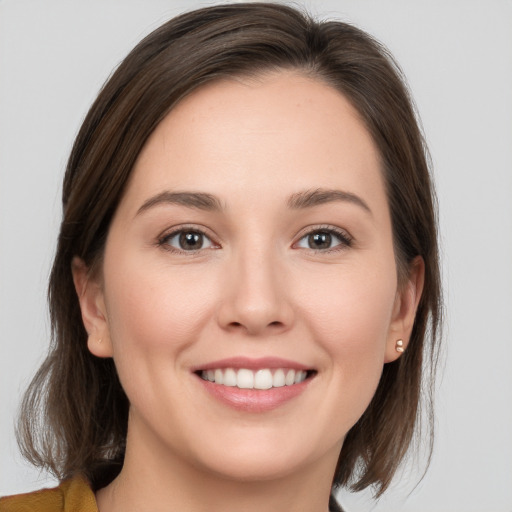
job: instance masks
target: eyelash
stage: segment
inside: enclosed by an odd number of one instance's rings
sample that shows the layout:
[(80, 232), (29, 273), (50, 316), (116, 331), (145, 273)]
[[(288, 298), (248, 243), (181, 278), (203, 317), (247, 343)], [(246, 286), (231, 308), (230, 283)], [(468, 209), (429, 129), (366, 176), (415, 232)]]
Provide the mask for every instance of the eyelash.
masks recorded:
[[(192, 256), (196, 255), (202, 250), (214, 248), (218, 248), (219, 247), (205, 231), (194, 226), (183, 226), (165, 234), (158, 238), (158, 246), (170, 252), (182, 255)], [(181, 234), (196, 234), (202, 236), (204, 240), (209, 241), (212, 247), (202, 247), (198, 249), (187, 250), (171, 246), (169, 241)]]
[(345, 250), (353, 245), (353, 238), (349, 233), (342, 229), (328, 225), (323, 226), (316, 226), (312, 228), (308, 228), (305, 232), (301, 233), (299, 240), (293, 244), (295, 246), (308, 237), (317, 234), (324, 234), (332, 236), (338, 239), (340, 243), (332, 247), (326, 249), (304, 248), (307, 250), (317, 253), (331, 253)]
[[(170, 252), (178, 254), (191, 256), (196, 255), (202, 250), (216, 248), (220, 248), (205, 231), (194, 226), (185, 226), (174, 230), (159, 237), (157, 245)], [(353, 238), (344, 230), (331, 226), (316, 226), (301, 233), (300, 238), (291, 246), (296, 249), (299, 243), (303, 240), (313, 235), (322, 234), (337, 238), (340, 243), (332, 247), (324, 249), (317, 249), (309, 247), (302, 247), (305, 249), (317, 253), (329, 253), (341, 251), (351, 247), (353, 244)], [(211, 247), (202, 247), (198, 249), (194, 249), (188, 250), (171, 246), (169, 241), (181, 234), (195, 234), (199, 235), (211, 243)]]

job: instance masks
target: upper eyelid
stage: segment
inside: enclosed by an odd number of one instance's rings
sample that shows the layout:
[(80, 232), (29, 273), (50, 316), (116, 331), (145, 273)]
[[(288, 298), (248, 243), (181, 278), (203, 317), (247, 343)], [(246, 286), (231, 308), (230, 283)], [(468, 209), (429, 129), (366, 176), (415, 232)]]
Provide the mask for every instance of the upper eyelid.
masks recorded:
[(340, 244), (330, 248), (324, 249), (300, 248), (307, 251), (311, 251), (315, 253), (326, 254), (340, 251), (353, 247), (354, 242), (354, 238), (347, 230), (333, 226), (325, 225), (323, 226), (311, 226), (311, 229), (306, 228), (299, 233), (292, 244), (292, 248), (300, 249), (296, 247), (303, 239), (312, 234), (318, 232), (328, 232), (332, 234), (340, 240)]
[(299, 231), (295, 237), (297, 241), (310, 234), (316, 232), (324, 231), (331, 232), (335, 234), (343, 237), (352, 241), (353, 237), (350, 232), (343, 228), (336, 226), (324, 224), (319, 225), (314, 225), (303, 228)]
[[(224, 242), (210, 229), (200, 225), (192, 224), (180, 224), (170, 227), (163, 231), (157, 238), (158, 242), (161, 243), (165, 240), (177, 235), (181, 232), (186, 231), (197, 232), (208, 238), (214, 245), (222, 246)], [(304, 227), (294, 236), (292, 246), (296, 244), (306, 236), (316, 232), (325, 231), (330, 232), (339, 237), (351, 243), (354, 241), (354, 237), (345, 229), (337, 226), (326, 224), (319, 224)]]
[(170, 227), (161, 232), (161, 234), (157, 236), (157, 239), (160, 240), (174, 236), (179, 233), (185, 231), (196, 232), (200, 233), (213, 241), (218, 240), (218, 238), (211, 231), (211, 230), (205, 227), (193, 224), (180, 224), (175, 226)]
[[(221, 248), (221, 245), (216, 241), (215, 237), (208, 234), (206, 229), (191, 225), (187, 226), (179, 225), (163, 231), (162, 234), (157, 237), (155, 245), (159, 248), (176, 255), (191, 257), (197, 257), (204, 253), (204, 251), (210, 251), (213, 249)], [(204, 237), (208, 239), (212, 246), (196, 249), (186, 250), (181, 248), (175, 247), (169, 242), (183, 232), (195, 232), (200, 234)]]

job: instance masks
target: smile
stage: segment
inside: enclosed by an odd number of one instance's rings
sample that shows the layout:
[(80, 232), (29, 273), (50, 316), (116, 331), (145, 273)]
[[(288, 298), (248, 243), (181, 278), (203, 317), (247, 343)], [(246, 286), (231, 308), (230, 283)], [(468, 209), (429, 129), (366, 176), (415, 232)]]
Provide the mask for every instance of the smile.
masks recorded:
[(237, 370), (233, 368), (218, 368), (214, 369), (203, 370), (199, 373), (202, 379), (216, 384), (231, 387), (236, 387), (240, 389), (250, 389), (265, 390), (298, 384), (304, 381), (312, 372), (304, 370), (299, 370), (283, 368), (264, 368), (256, 370), (241, 368)]
[(317, 375), (319, 371), (301, 363), (277, 357), (248, 358), (244, 357), (233, 357), (201, 364), (191, 369), (204, 390), (218, 401), (240, 412), (261, 413), (270, 411), (293, 401), (306, 392)]

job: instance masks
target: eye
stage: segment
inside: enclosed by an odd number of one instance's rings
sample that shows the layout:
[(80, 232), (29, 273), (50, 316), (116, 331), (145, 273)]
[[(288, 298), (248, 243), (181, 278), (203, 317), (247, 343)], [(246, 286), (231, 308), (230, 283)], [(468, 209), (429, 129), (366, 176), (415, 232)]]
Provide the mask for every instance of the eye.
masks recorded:
[(295, 247), (319, 251), (326, 251), (338, 248), (340, 249), (351, 246), (352, 240), (351, 238), (347, 233), (330, 228), (322, 228), (311, 231), (301, 238), (295, 245)]
[(199, 230), (187, 229), (182, 229), (166, 235), (159, 241), (160, 245), (165, 246), (178, 251), (184, 251), (188, 252), (197, 251), (203, 249), (207, 249), (215, 247), (215, 245), (209, 237)]

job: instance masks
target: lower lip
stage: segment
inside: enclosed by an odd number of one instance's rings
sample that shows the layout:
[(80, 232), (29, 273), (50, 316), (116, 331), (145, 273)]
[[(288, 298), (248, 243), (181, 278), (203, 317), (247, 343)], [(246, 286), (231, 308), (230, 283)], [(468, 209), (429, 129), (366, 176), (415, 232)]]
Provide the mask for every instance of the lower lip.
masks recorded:
[(307, 378), (301, 383), (264, 390), (250, 389), (244, 389), (216, 384), (196, 376), (207, 391), (217, 399), (230, 407), (247, 412), (264, 412), (273, 410), (283, 405), (303, 393), (306, 389), (313, 377)]

